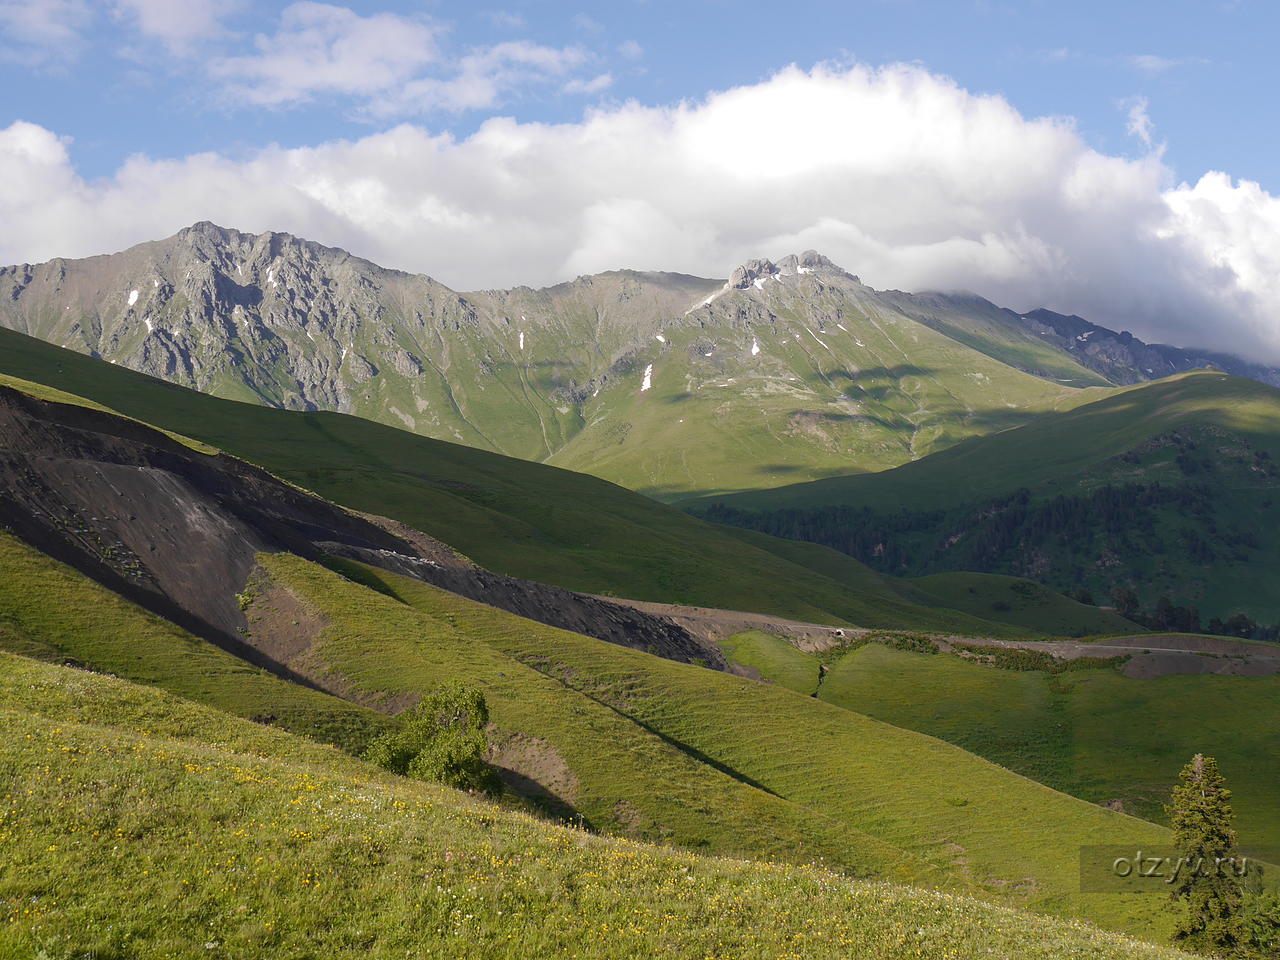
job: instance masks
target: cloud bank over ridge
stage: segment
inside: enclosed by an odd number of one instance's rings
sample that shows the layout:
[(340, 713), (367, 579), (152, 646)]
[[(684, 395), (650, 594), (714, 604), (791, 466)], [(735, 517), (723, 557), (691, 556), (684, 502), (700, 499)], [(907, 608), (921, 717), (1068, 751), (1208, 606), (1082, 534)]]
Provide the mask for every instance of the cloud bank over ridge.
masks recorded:
[(1044, 305), (1165, 342), (1232, 350), (1280, 363), (1280, 201), (1257, 184), (1212, 171), (1193, 184), (1176, 183), (1157, 146), (1136, 157), (1108, 156), (1089, 147), (1065, 118), (1024, 118), (1001, 97), (974, 94), (918, 66), (787, 68), (766, 80), (670, 107), (623, 103), (590, 112), (578, 123), (549, 125), (496, 117), (462, 140), (409, 123), (355, 140), (298, 148), (268, 147), (246, 155), (199, 154), (177, 159), (131, 158), (111, 178), (89, 182), (77, 174), (66, 143), (53, 131), (22, 121), (0, 131), (0, 263), (100, 253), (163, 236), (201, 218), (252, 231), (281, 230), (341, 247), (385, 265), (424, 272), (458, 289), (552, 283), (580, 274), (627, 266), (723, 276), (740, 260), (816, 248), (878, 288), (971, 290), (1017, 310)]

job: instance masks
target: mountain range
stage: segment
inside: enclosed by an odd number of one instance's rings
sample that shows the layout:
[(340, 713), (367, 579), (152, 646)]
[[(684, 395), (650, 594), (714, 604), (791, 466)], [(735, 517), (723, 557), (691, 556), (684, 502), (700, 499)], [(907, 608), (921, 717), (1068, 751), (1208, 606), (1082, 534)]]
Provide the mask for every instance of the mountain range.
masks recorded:
[(744, 263), (723, 280), (623, 270), (579, 278), (550, 288), (455, 292), (428, 277), (387, 270), (347, 253), (280, 233), (251, 235), (201, 222), (169, 238), (110, 255), (0, 268), (0, 326), (214, 395), (288, 409), (348, 412), (420, 434), (587, 472), (661, 498), (767, 488), (790, 482), (889, 469), (960, 442), (1097, 398), (1098, 388), (1137, 383), (1206, 365), (1276, 384), (1280, 372), (1225, 356), (1156, 345), (1048, 311), (1015, 314), (973, 295), (876, 291), (817, 253)]

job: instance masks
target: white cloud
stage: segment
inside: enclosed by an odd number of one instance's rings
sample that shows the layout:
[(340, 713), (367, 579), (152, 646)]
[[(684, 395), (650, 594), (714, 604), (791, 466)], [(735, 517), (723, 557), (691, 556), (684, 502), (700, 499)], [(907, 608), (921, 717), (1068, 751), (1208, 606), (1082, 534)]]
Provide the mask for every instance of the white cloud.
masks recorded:
[[(163, 236), (202, 218), (249, 230), (279, 229), (346, 248), (387, 265), (426, 272), (459, 289), (560, 281), (577, 273), (621, 267), (676, 270), (720, 277), (746, 258), (817, 248), (873, 285), (906, 289), (971, 289), (1018, 310), (1045, 305), (1170, 343), (1229, 348), (1280, 363), (1280, 201), (1257, 185), (1212, 172), (1193, 185), (1177, 184), (1155, 150), (1133, 159), (1100, 154), (1087, 146), (1069, 120), (1024, 118), (1000, 97), (974, 95), (917, 67), (785, 70), (763, 83), (713, 94), (700, 102), (657, 108), (630, 103), (592, 111), (579, 123), (551, 125), (495, 117), (461, 141), (407, 124), (361, 139), (296, 149), (268, 148), (244, 158), (205, 153), (170, 162), (134, 157), (108, 180), (85, 181), (73, 169), (63, 142), (43, 127), (15, 123), (0, 135), (0, 262), (88, 255)], [(564, 59), (526, 47), (500, 57), (503, 68), (557, 70)], [(482, 84), (455, 97), (482, 100), (493, 91)]]
[(276, 106), (307, 101), (318, 94), (371, 95), (404, 83), (438, 56), (433, 29), (422, 22), (384, 12), (363, 18), (348, 8), (303, 0), (287, 7), (281, 14), (279, 28), (274, 35), (260, 35), (255, 39), (256, 54), (212, 60), (210, 72), (225, 82), (229, 92), (257, 105)]
[(94, 15), (86, 0), (0, 0), (0, 59), (32, 66), (62, 66), (75, 59), (83, 46), (83, 33)]
[(1127, 107), (1127, 120), (1126, 129), (1129, 134), (1136, 137), (1149, 149), (1153, 147), (1154, 124), (1148, 113), (1149, 104), (1146, 97), (1136, 96), (1122, 102), (1121, 106)]
[(633, 40), (627, 40), (618, 46), (617, 50), (620, 55), (629, 60), (637, 60), (644, 56), (644, 48), (637, 42)]
[(565, 76), (588, 59), (587, 54), (579, 48), (553, 48), (525, 41), (509, 41), (475, 50), (461, 58), (441, 77), (422, 77), (388, 89), (368, 103), (368, 111), (377, 116), (394, 116), (443, 110), (456, 111), (491, 108), (502, 104), (509, 95), (517, 94), (539, 84)]
[(562, 88), (565, 93), (574, 94), (592, 94), (600, 92), (610, 87), (614, 81), (611, 74), (606, 72), (589, 79), (576, 78), (567, 82)]
[(175, 55), (189, 54), (198, 43), (217, 38), (224, 32), (222, 20), (241, 6), (241, 0), (134, 0), (115, 0), (112, 7), (117, 16), (133, 23), (141, 34), (160, 41)]
[(1178, 67), (1189, 65), (1202, 65), (1210, 62), (1201, 57), (1180, 58), (1168, 58), (1150, 54), (1128, 56), (1128, 64), (1141, 72), (1151, 75), (1157, 75)]
[[(434, 112), (492, 108), (534, 86), (563, 79), (590, 58), (578, 47), (554, 48), (519, 39), (475, 48), (461, 56), (447, 57), (438, 45), (441, 29), (420, 20), (387, 13), (361, 16), (348, 8), (304, 0), (285, 8), (276, 33), (255, 38), (256, 53), (211, 61), (209, 69), (227, 93), (241, 101), (258, 106), (287, 107), (326, 97), (355, 100), (363, 112), (379, 118)], [(596, 92), (610, 82), (600, 78), (571, 80), (572, 92)]]

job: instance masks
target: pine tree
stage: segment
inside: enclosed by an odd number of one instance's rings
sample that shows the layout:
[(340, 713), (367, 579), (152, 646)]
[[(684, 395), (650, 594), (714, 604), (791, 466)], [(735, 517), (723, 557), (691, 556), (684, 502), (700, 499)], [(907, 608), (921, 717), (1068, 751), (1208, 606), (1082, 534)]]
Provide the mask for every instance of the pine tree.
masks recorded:
[(1235, 869), (1235, 859), (1228, 864), (1221, 861), (1236, 857), (1237, 836), (1232, 826), (1234, 815), (1229, 803), (1231, 796), (1213, 758), (1197, 754), (1182, 770), (1168, 809), (1176, 846), (1187, 865), (1180, 874), (1173, 895), (1186, 903), (1186, 915), (1179, 923), (1175, 937), (1187, 947), (1210, 953), (1227, 953), (1239, 944), (1239, 913), (1242, 902), (1242, 885)]

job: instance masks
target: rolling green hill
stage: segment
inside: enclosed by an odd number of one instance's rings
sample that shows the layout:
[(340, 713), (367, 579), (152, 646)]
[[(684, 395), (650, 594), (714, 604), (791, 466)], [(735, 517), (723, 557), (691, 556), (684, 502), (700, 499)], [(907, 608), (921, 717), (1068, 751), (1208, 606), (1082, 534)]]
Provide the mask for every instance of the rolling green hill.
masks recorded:
[(526, 954), (613, 958), (647, 955), (774, 955), (789, 949), (813, 957), (918, 958), (1176, 958), (1184, 955), (1081, 925), (1039, 917), (961, 897), (851, 880), (821, 869), (715, 859), (557, 828), (432, 786), (397, 778), (295, 737), (115, 679), (0, 654), (0, 762), (6, 795), (0, 810), (0, 955), (8, 960), (43, 955), (149, 958), (343, 956), (357, 953), (375, 960), (424, 951), (455, 957), (510, 957), (515, 944)]
[(290, 412), (207, 396), (0, 329), (0, 373), (73, 392), (121, 413), (220, 448), (349, 508), (391, 517), (442, 540), (492, 570), (596, 594), (770, 613), (801, 620), (992, 635), (1012, 634), (1019, 629), (961, 612), (933, 608), (899, 593), (890, 581), (830, 551), (758, 537), (743, 539), (734, 531), (697, 521), (680, 511), (595, 478), (419, 436), (340, 414)]
[[(1127, 812), (1162, 822), (1169, 786), (1188, 757), (1202, 751), (1216, 757), (1230, 782), (1243, 843), (1272, 850), (1280, 846), (1280, 799), (1274, 787), (1280, 776), (1280, 746), (1259, 731), (1273, 726), (1280, 689), (1279, 676), (1171, 675), (1140, 679), (1126, 677), (1113, 669), (1087, 669), (1052, 675), (1042, 671), (997, 669), (948, 655), (925, 655), (873, 642), (834, 656), (807, 654), (777, 636), (739, 634), (726, 647), (735, 659), (781, 685), (899, 726), (934, 735), (1070, 794), (1099, 803), (1119, 801)], [(827, 672), (819, 678), (819, 663), (827, 661)]]
[[(381, 571), (342, 564), (342, 571), (390, 594), (420, 616), (447, 623), (544, 676), (605, 706), (691, 754), (789, 803), (904, 851), (912, 861), (922, 860), (944, 876), (961, 876), (991, 896), (1059, 915), (1083, 917), (1155, 936), (1162, 925), (1160, 906), (1123, 897), (1082, 895), (1077, 891), (1079, 846), (1090, 843), (1162, 842), (1160, 828), (1051, 791), (936, 740), (880, 723), (789, 690), (665, 660), (527, 623), (421, 583)], [(414, 683), (413, 668), (380, 669), (357, 643), (349, 643), (321, 655), (331, 667), (365, 689), (399, 689)], [(331, 587), (312, 593), (337, 624), (344, 608), (339, 591)]]
[(150, 613), (0, 530), (0, 649), (40, 659), (77, 664), (146, 684), (248, 719), (268, 719), (280, 728), (357, 751), (387, 726), (388, 720), (377, 712), (275, 676), (246, 662)]
[[(394, 712), (450, 679), (482, 687), (491, 706), (496, 759), (535, 802), (609, 832), (722, 854), (805, 862), (820, 860), (846, 873), (972, 891), (988, 898), (1156, 935), (1165, 921), (1153, 902), (1124, 897), (1093, 899), (1073, 894), (1071, 864), (1081, 843), (1160, 842), (1159, 829), (1058, 794), (947, 745), (776, 688), (631, 651), (528, 621), (416, 581), (344, 561), (333, 561), (352, 581), (290, 555), (262, 556), (262, 572), (249, 589), (250, 641), (293, 650), (283, 666), (324, 688), (341, 692), (346, 703), (261, 673), (163, 623), (10, 539), (3, 559), (9, 582), (1, 644), (20, 651), (67, 658), (181, 693), (191, 699), (354, 748), (387, 721), (349, 701)], [(300, 628), (295, 610), (311, 612)], [(295, 614), (291, 628), (278, 609)], [(293, 599), (281, 609), (281, 590)]]
[[(395, 675), (412, 700), (452, 678), (482, 683), (489, 697), (503, 750), (496, 761), (514, 765), (514, 783), (534, 802), (559, 815), (580, 818), (598, 829), (726, 854), (766, 856), (800, 862), (819, 857), (852, 874), (964, 887), (964, 883), (861, 833), (748, 786), (692, 758), (633, 723), (488, 648), (448, 624), (418, 618), (380, 597), (293, 557), (263, 558), (311, 609), (326, 590), (339, 599), (341, 632), (359, 631), (365, 668)], [(248, 719), (256, 719), (357, 753), (392, 721), (381, 711), (401, 709), (394, 685), (352, 690), (348, 676), (330, 683), (306, 661), (295, 664), (298, 676), (310, 670), (317, 685), (342, 691), (345, 700), (265, 673), (149, 614), (63, 566), (0, 533), (0, 569), (6, 571), (0, 601), (0, 649), (55, 660), (65, 659), (161, 689)], [(292, 632), (279, 623), (274, 631), (260, 623), (268, 605), (261, 601), (251, 608), (259, 643)]]
[(1280, 521), (1280, 391), (1249, 380), (1203, 371), (1140, 386), (1006, 432), (973, 440), (882, 474), (824, 480), (687, 504), (699, 515), (779, 535), (810, 539), (838, 548), (888, 573), (911, 575), (964, 570), (1030, 576), (1062, 591), (1085, 587), (1099, 602), (1108, 602), (1113, 586), (1130, 586), (1148, 611), (1166, 594), (1177, 604), (1197, 606), (1205, 618), (1243, 611), (1264, 622), (1280, 621), (1280, 596), (1274, 588), (1274, 572), (1280, 568), (1280, 547), (1261, 533)]

